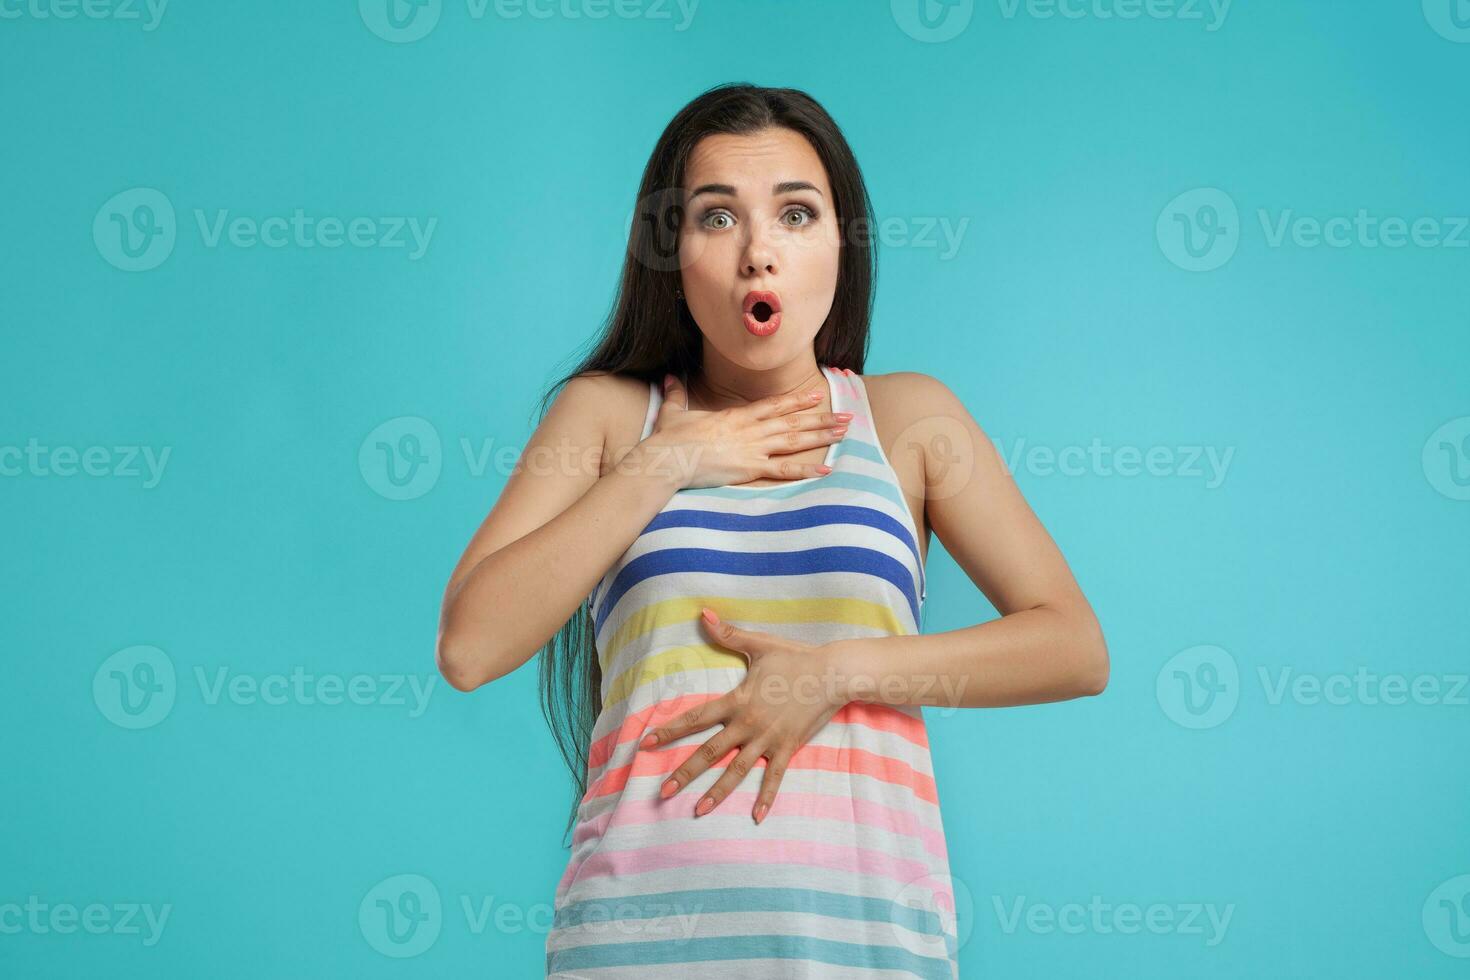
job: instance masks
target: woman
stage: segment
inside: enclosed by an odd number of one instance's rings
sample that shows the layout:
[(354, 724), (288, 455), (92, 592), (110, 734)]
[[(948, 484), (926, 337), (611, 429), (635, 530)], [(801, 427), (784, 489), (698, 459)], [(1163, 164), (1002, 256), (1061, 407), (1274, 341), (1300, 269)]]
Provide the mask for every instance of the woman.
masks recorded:
[[(446, 679), (466, 692), (512, 671), (542, 649), (543, 705), (577, 783), (573, 845), (547, 944), (548, 977), (955, 977), (958, 963), (953, 890), (921, 706), (986, 707), (1061, 700), (1101, 692), (1108, 676), (1108, 655), (1097, 620), (1054, 544), (1020, 495), (987, 437), (944, 383), (916, 372), (863, 376), (874, 275), (870, 203), (857, 163), (836, 124), (814, 100), (797, 90), (728, 85), (705, 92), (678, 113), (659, 139), (644, 173), (616, 304), (601, 343), (569, 377), (449, 579), (436, 654)], [(921, 636), (925, 557), (931, 528), (1002, 617), (967, 628)]]

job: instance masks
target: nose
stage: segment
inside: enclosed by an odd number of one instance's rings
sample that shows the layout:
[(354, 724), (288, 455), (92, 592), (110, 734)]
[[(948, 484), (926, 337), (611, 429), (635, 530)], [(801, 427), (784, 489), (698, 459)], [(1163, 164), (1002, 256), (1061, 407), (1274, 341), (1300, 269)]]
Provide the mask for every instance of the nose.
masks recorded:
[(775, 248), (763, 231), (752, 231), (747, 237), (742, 262), (742, 270), (744, 275), (751, 277), (767, 274), (774, 274), (779, 271)]

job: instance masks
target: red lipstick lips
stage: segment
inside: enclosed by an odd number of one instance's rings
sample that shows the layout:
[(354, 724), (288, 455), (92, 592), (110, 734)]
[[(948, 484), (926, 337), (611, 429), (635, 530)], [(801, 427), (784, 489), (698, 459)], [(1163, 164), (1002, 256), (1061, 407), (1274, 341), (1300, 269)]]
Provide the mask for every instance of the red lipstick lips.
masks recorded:
[(754, 290), (746, 294), (743, 303), (743, 319), (747, 331), (756, 336), (768, 336), (775, 333), (780, 326), (781, 316), (781, 308), (779, 296), (775, 292)]

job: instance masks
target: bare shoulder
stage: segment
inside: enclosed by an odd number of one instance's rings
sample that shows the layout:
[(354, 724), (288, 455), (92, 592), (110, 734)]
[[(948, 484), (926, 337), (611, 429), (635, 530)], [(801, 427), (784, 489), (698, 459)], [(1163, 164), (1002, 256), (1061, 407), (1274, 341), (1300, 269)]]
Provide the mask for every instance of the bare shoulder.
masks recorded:
[[(602, 472), (606, 473), (611, 463), (639, 441), (650, 398), (649, 382), (632, 376), (606, 371), (588, 371), (573, 377), (567, 384), (568, 395), (578, 411), (587, 413), (589, 423), (596, 425), (604, 448)], [(575, 385), (578, 389), (574, 394), (569, 390)]]
[(890, 458), (895, 461), (906, 458), (918, 461), (918, 480), (931, 484), (937, 472), (947, 470), (958, 452), (972, 460), (980, 445), (988, 439), (959, 397), (945, 382), (931, 375), (913, 371), (900, 371), (863, 377), (874, 416), (875, 428)]
[(913, 371), (899, 371), (883, 374), (862, 376), (875, 417), (883, 422), (882, 428), (895, 436), (926, 420), (942, 416), (959, 422), (967, 418), (969, 414), (956, 394), (941, 380), (925, 373)]

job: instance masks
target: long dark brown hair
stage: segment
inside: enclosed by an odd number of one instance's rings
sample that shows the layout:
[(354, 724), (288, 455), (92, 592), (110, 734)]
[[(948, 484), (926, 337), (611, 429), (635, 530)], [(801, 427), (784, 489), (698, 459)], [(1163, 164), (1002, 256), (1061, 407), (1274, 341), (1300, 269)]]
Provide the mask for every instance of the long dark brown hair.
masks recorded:
[[(587, 372), (612, 372), (647, 381), (661, 381), (665, 373), (688, 380), (700, 377), (703, 338), (678, 290), (681, 284), (678, 245), (684, 214), (682, 194), (687, 162), (698, 141), (711, 134), (747, 135), (775, 126), (803, 134), (823, 162), (833, 195), (833, 209), (840, 242), (839, 269), (832, 308), (814, 340), (816, 363), (863, 372), (876, 274), (876, 252), (872, 246), (873, 210), (860, 169), (836, 122), (811, 96), (799, 90), (729, 83), (705, 91), (682, 108), (659, 136), (643, 173), (614, 305), (593, 349), (568, 373), (556, 381), (541, 398), (540, 415), (563, 384)], [(574, 780), (575, 792), (565, 832), (572, 831), (580, 802), (587, 792), (587, 761), (592, 729), (601, 710), (601, 670), (596, 651), (589, 597), (540, 652), (539, 675), (542, 711)]]

